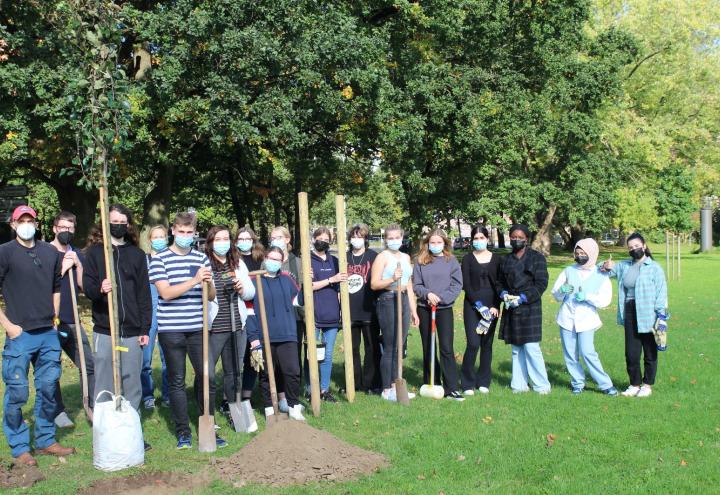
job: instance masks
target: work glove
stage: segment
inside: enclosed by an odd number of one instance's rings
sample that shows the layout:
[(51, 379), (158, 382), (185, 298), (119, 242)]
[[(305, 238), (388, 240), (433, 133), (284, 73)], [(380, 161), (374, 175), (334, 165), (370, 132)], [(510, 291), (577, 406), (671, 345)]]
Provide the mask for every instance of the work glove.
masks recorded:
[(574, 291), (574, 287), (570, 284), (568, 283), (564, 283), (561, 287), (560, 289), (561, 293), (566, 294), (570, 294)]
[(506, 301), (506, 306), (513, 310), (523, 304), (527, 303), (527, 299), (524, 293), (522, 293), (518, 296), (514, 296), (508, 295)]
[(667, 348), (667, 322), (668, 316), (664, 313), (658, 313), (653, 330), (654, 335), (658, 351), (665, 351)]
[(258, 345), (251, 349), (250, 363), (252, 368), (258, 373), (265, 368), (264, 367), (263, 349), (262, 345)]
[(482, 317), (485, 320), (491, 320), (492, 316), (490, 312), (490, 309), (486, 306), (480, 301), (476, 301), (474, 304), (474, 307)]
[(516, 300), (519, 299), (519, 296), (515, 296), (510, 294), (506, 291), (502, 291), (500, 295), (500, 297), (506, 305), (506, 307), (510, 307), (511, 303)]
[(478, 323), (476, 329), (476, 333), (480, 335), (486, 335), (488, 332), (492, 322), (492, 318), (490, 319), (481, 318)]
[(581, 288), (577, 293), (576, 291), (574, 298), (576, 302), (581, 303), (586, 301), (586, 297), (584, 292), (583, 292)]

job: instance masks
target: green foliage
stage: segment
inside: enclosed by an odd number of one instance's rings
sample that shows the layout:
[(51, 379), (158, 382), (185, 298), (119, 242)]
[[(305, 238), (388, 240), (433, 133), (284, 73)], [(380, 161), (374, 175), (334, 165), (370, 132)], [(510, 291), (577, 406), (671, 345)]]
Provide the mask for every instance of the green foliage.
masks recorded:
[(624, 232), (641, 231), (650, 230), (658, 225), (657, 206), (656, 198), (654, 193), (640, 187), (624, 187), (616, 190), (618, 207), (614, 221), (615, 225)]

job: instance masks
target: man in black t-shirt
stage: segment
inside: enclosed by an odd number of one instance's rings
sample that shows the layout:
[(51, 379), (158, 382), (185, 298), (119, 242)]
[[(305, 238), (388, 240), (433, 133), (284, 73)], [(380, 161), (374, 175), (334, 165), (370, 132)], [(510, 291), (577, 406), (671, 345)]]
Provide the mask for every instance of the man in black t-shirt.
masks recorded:
[(0, 246), (0, 287), (5, 303), (5, 311), (0, 310), (0, 324), (7, 331), (2, 358), (2, 377), (6, 387), (3, 406), (3, 431), (16, 462), (27, 465), (38, 465), (31, 453), (29, 428), (22, 416), (22, 408), (28, 400), (29, 393), (28, 372), (31, 362), (34, 369), (34, 378), (36, 391), (34, 437), (35, 453), (64, 456), (74, 453), (74, 449), (61, 446), (55, 439), (56, 427), (54, 423), (56, 408), (54, 397), (61, 373), (60, 360), (61, 350), (57, 332), (60, 289), (61, 258), (51, 245), (34, 239), (37, 226), (36, 213), (32, 208), (23, 205), (16, 208), (11, 217), (11, 225), (18, 238)]

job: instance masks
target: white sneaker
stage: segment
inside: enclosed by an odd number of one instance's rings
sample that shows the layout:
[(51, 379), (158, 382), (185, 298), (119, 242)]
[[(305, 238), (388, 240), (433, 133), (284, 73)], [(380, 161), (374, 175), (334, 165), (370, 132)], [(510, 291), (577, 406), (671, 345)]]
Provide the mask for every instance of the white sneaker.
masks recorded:
[(626, 390), (621, 393), (622, 396), (628, 397), (632, 397), (637, 396), (640, 391), (640, 387), (630, 385)]
[(469, 390), (464, 390), (463, 393), (466, 396), (474, 396), (475, 394), (475, 392), (471, 389), (467, 389)]
[(273, 415), (274, 415), (274, 411), (273, 407), (265, 407), (264, 411), (265, 413), (265, 417), (267, 418)]
[(641, 386), (636, 396), (637, 397), (649, 397), (652, 393), (652, 388), (649, 386), (645, 385)]
[(408, 392), (408, 398), (410, 399), (414, 399), (416, 396), (416, 394), (412, 392)]
[(301, 421), (305, 421), (305, 417), (302, 415), (301, 406), (298, 404), (289, 409), (289, 418), (294, 420)]
[(394, 388), (392, 388), (385, 391), (384, 389), (382, 393), (381, 392), (381, 397), (386, 400), (395, 402), (397, 401), (396, 392)]
[(289, 413), (290, 409), (286, 398), (282, 398), (284, 399), (279, 399), (278, 404), (278, 406), (279, 412), (284, 413)]
[(487, 394), (490, 392), (488, 387), (478, 387), (478, 392), (482, 394)]
[(55, 425), (59, 428), (69, 428), (74, 426), (74, 424), (65, 411), (63, 411), (55, 417), (54, 421)]

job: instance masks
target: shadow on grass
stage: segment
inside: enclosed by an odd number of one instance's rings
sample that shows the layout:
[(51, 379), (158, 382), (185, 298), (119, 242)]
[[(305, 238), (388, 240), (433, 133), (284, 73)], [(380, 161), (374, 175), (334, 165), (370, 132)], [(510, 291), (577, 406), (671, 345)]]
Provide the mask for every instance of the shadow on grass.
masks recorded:
[[(553, 388), (556, 387), (567, 388), (569, 383), (569, 379), (567, 375), (566, 369), (563, 365), (546, 361), (545, 364), (549, 382)], [(498, 380), (498, 383), (503, 385), (510, 386), (510, 382), (512, 377), (512, 365), (511, 361), (503, 361), (497, 368), (503, 375), (504, 381)]]

